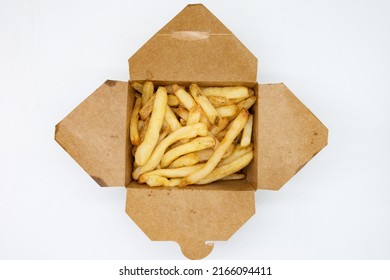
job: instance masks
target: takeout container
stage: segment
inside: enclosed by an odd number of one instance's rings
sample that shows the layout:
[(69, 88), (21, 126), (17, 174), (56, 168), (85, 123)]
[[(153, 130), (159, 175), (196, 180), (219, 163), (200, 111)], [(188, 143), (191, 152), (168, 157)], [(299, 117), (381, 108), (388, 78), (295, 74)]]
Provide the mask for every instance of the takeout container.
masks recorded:
[(253, 139), (255, 156), (249, 166), (245, 168), (246, 178), (238, 181), (223, 181), (201, 186), (189, 186), (182, 188), (151, 188), (131, 180), (132, 165), (131, 146), (129, 138), (129, 123), (135, 92), (126, 82), (108, 80), (78, 106), (56, 126), (55, 139), (101, 187), (122, 186), (127, 188), (126, 212), (151, 240), (166, 241), (174, 241), (179, 244), (184, 255), (191, 259), (200, 259), (205, 257), (214, 249), (211, 241), (228, 240), (255, 212), (254, 192), (258, 189), (278, 190), (327, 144), (328, 130), (284, 84), (257, 84), (257, 59), (217, 18), (201, 4), (187, 6), (156, 34), (129, 59), (130, 75), (131, 81), (139, 81), (152, 80), (156, 86), (173, 84), (188, 85), (194, 82), (201, 86), (219, 86), (244, 85), (254, 89), (258, 102), (253, 106), (254, 122)]

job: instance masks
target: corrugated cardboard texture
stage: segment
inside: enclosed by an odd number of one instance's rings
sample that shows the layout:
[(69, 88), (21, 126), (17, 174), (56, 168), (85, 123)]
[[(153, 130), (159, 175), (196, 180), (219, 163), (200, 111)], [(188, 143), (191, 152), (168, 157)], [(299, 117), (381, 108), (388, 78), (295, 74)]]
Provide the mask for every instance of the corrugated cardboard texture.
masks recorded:
[(128, 83), (108, 80), (77, 107), (56, 126), (55, 139), (94, 180), (101, 186), (126, 186), (129, 182), (129, 171), (131, 167), (130, 158), (126, 151), (128, 143), (128, 126), (127, 111), (133, 101), (133, 95), (128, 95)]
[(234, 182), (227, 182), (221, 183), (232, 190), (212, 189), (206, 187), (166, 188), (152, 188), (132, 182), (131, 187), (127, 188), (126, 212), (151, 240), (160, 241), (174, 241), (179, 244), (184, 255), (191, 259), (200, 259), (206, 257), (211, 251), (214, 245), (205, 242), (216, 240), (227, 240), (255, 213), (253, 188), (245, 181), (240, 188)]
[(165, 26), (129, 59), (130, 74), (131, 80), (149, 80), (171, 82), (182, 81), (213, 82), (217, 83), (233, 81), (238, 82), (255, 82), (257, 78), (257, 59), (220, 21), (201, 4), (189, 5)]
[(284, 84), (266, 84), (264, 85), (258, 85), (258, 101), (255, 107), (254, 126), (255, 159), (248, 171), (248, 180), (259, 189), (268, 189), (275, 190), (279, 189), (292, 177), (313, 157), (323, 148), (327, 145), (328, 134), (328, 130), (306, 106), (300, 102)]

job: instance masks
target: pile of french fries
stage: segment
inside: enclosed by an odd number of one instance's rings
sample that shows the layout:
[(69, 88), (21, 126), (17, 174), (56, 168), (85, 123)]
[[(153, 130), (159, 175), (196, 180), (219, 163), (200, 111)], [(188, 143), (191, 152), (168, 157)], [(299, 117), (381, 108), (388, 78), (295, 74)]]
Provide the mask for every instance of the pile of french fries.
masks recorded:
[(242, 179), (246, 176), (239, 172), (250, 163), (254, 155), (251, 140), (253, 121), (253, 116), (248, 112), (256, 100), (253, 90), (243, 86), (225, 87), (211, 87), (201, 88), (196, 84), (192, 84), (187, 88), (178, 85), (160, 86), (154, 92), (154, 83), (147, 81), (142, 84), (137, 82), (130, 83), (132, 87), (137, 91), (135, 103), (131, 113), (130, 128), (130, 139), (133, 146), (132, 153), (134, 160), (132, 177), (140, 183), (145, 183), (150, 186), (181, 187), (192, 184), (206, 184), (219, 180), (237, 180)]

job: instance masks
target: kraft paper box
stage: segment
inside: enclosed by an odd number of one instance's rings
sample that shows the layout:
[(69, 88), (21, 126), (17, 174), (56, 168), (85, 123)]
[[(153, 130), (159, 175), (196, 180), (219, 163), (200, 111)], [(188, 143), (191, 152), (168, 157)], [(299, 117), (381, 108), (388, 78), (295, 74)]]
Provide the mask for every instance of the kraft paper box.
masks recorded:
[(182, 188), (151, 188), (131, 180), (132, 165), (131, 146), (129, 135), (129, 122), (135, 94), (128, 82), (107, 80), (93, 93), (58, 124), (55, 131), (55, 139), (101, 187), (120, 186), (127, 188), (126, 212), (151, 240), (177, 242), (185, 256), (191, 259), (200, 259), (206, 257), (213, 249), (212, 241), (228, 240), (247, 220), (255, 214), (255, 190), (260, 189), (278, 190), (327, 144), (328, 130), (297, 98), (284, 84), (257, 84), (257, 58), (211, 13), (202, 4), (187, 6), (156, 34), (129, 59), (130, 75), (131, 81), (139, 81), (152, 80), (156, 86), (173, 84), (188, 85), (194, 82), (202, 86), (219, 86), (244, 85), (254, 89), (258, 102), (253, 106), (254, 122), (253, 136), (255, 156), (251, 163), (245, 170), (246, 178), (239, 181), (224, 181), (202, 186), (189, 186)]

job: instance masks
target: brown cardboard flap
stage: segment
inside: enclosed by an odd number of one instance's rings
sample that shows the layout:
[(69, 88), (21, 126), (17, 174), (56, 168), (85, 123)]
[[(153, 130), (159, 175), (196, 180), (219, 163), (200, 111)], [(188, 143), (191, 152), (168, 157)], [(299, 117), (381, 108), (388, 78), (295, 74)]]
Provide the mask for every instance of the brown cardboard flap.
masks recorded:
[(165, 26), (129, 59), (130, 74), (131, 80), (149, 80), (169, 82), (177, 81), (218, 82), (234, 81), (239, 82), (255, 82), (257, 78), (257, 59), (223, 24), (201, 4), (189, 5)]
[(127, 152), (129, 143), (128, 139), (128, 109), (131, 105), (132, 100), (128, 97), (128, 91), (127, 82), (114, 81), (108, 80), (78, 106), (56, 126), (55, 139), (80, 165), (100, 186), (126, 186), (129, 182), (130, 168), (130, 158)]
[(257, 173), (251, 172), (257, 175), (257, 178), (252, 177), (247, 179), (257, 182), (258, 189), (271, 189), (275, 190), (279, 189), (292, 177), (313, 157), (323, 148), (327, 145), (328, 133), (327, 129), (315, 115), (297, 99), (291, 91), (283, 84), (265, 84), (263, 85), (258, 85), (258, 101), (255, 110), (254, 124), (255, 128), (254, 135), (258, 138), (253, 140), (257, 143), (255, 148), (256, 152), (254, 166), (257, 166)]
[(206, 241), (227, 240), (255, 213), (254, 190), (247, 182), (243, 181), (239, 186), (230, 182), (223, 182), (223, 186), (196, 186), (181, 188), (151, 188), (133, 181), (127, 189), (126, 212), (151, 240), (160, 241), (174, 241), (179, 244), (184, 255), (191, 259), (200, 259), (206, 257), (211, 251), (214, 246)]

